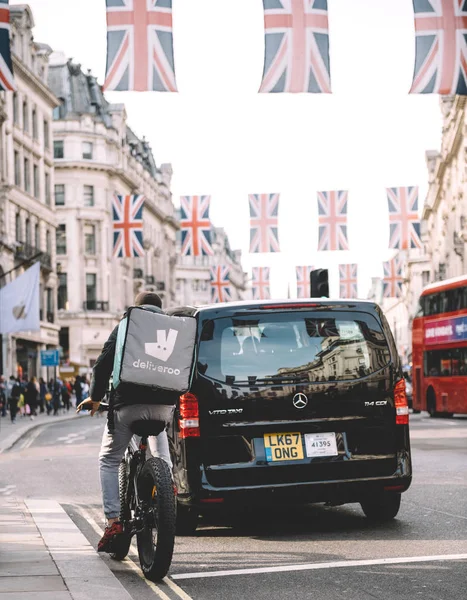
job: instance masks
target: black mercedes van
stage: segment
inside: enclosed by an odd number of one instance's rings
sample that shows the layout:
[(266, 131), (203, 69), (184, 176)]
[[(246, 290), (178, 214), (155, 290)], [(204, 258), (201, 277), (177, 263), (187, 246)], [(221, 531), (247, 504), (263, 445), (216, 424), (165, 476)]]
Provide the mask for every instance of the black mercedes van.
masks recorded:
[(197, 348), (196, 371), (190, 392), (180, 397), (172, 427), (169, 432), (178, 498), (178, 529), (181, 534), (196, 530), (198, 516), (210, 508), (273, 503), (331, 503), (336, 505), (358, 501), (368, 518), (382, 521), (394, 518), (399, 510), (401, 495), (410, 486), (412, 475), (409, 435), (409, 413), (402, 369), (390, 329), (380, 308), (372, 302), (318, 299), (301, 301), (252, 301), (173, 309), (169, 314), (195, 317), (197, 321)]

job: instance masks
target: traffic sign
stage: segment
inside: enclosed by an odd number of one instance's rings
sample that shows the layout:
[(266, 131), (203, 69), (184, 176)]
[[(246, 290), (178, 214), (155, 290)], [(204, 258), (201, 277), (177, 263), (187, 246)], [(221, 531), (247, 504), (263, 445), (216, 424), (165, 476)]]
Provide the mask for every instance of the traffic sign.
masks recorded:
[(41, 354), (41, 365), (44, 367), (52, 367), (59, 366), (60, 359), (59, 358), (59, 349), (54, 349), (52, 350), (42, 350), (40, 354)]

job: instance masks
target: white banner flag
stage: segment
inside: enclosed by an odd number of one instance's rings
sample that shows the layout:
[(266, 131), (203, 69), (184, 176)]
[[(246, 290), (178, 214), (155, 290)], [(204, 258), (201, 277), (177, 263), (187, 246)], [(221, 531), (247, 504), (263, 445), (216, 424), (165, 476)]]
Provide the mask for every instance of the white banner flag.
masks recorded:
[(40, 331), (39, 285), (40, 271), (40, 264), (38, 261), (24, 273), (0, 290), (0, 333), (4, 334), (25, 331)]

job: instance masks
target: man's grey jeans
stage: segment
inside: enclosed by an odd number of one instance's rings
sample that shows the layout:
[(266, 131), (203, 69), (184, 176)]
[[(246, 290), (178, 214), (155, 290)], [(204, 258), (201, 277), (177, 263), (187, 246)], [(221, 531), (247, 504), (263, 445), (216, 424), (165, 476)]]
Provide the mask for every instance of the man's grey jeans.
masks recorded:
[[(115, 411), (114, 416), (115, 427), (114, 433), (110, 435), (106, 424), (103, 436), (99, 460), (99, 466), (105, 516), (109, 519), (118, 517), (120, 513), (118, 471), (121, 460), (133, 434), (130, 428), (132, 423), (139, 420), (160, 420), (169, 423), (172, 418), (174, 407), (166, 405), (146, 405), (139, 404), (124, 406)], [(149, 447), (152, 455), (160, 458), (166, 461), (172, 470), (167, 434), (164, 430), (159, 436), (149, 438)]]

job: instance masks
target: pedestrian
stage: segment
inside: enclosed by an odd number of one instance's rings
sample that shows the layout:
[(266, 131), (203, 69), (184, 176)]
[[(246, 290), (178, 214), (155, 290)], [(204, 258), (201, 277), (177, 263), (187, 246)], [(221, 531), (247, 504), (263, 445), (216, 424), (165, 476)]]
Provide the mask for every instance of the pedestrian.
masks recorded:
[(53, 416), (58, 416), (61, 405), (61, 399), (62, 383), (57, 377), (53, 383), (51, 392), (52, 394), (52, 398)]
[(6, 384), (5, 379), (3, 375), (0, 375), (0, 408), (1, 416), (4, 417), (7, 415), (7, 403)]
[(47, 386), (44, 379), (41, 377), (39, 380), (39, 387), (40, 409), (40, 413), (44, 413), (46, 406), (46, 402)]
[(70, 398), (71, 398), (69, 390), (67, 385), (67, 381), (61, 388), (61, 397), (63, 405), (67, 412), (70, 410)]
[(87, 399), (89, 397), (89, 393), (90, 387), (89, 382), (85, 379), (83, 379), (82, 384), (82, 396), (83, 400)]
[(20, 400), (21, 392), (21, 388), (19, 384), (19, 380), (13, 384), (9, 397), (8, 401), (11, 421), (13, 424), (16, 423), (16, 417), (18, 410), (18, 405)]
[(36, 377), (32, 376), (26, 388), (25, 399), (26, 404), (29, 408), (29, 413), (32, 420), (37, 415), (37, 409), (39, 397), (39, 385), (37, 381)]
[(81, 377), (78, 375), (75, 380), (74, 387), (74, 389), (76, 397), (76, 406), (78, 406), (81, 402), (83, 398), (81, 381)]

